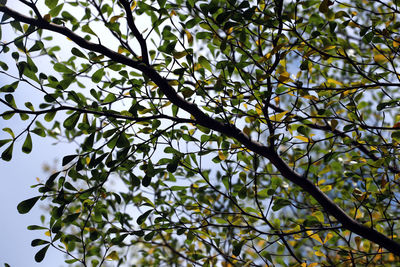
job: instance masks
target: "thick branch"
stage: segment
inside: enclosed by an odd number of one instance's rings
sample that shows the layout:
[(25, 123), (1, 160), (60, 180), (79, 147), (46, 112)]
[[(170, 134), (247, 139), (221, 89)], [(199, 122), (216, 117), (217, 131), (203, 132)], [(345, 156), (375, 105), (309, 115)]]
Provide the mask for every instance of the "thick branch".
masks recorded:
[(145, 64), (149, 65), (148, 51), (146, 42), (142, 35), (137, 28), (134, 22), (133, 16), (132, 15), (132, 11), (131, 11), (129, 2), (126, 0), (120, 0), (120, 1), (124, 8), (127, 17), (126, 17), (128, 25), (136, 39), (137, 39), (140, 45), (141, 49), (142, 60)]
[(351, 218), (336, 204), (314, 184), (290, 168), (279, 156), (276, 151), (271, 148), (252, 140), (235, 126), (230, 124), (224, 124), (210, 117), (204, 113), (193, 103), (187, 101), (177, 94), (173, 88), (169, 85), (167, 80), (161, 76), (156, 70), (147, 65), (117, 53), (99, 44), (95, 44), (87, 41), (66, 28), (58, 25), (51, 24), (40, 18), (38, 19), (30, 18), (4, 6), (0, 6), (0, 11), (5, 13), (19, 21), (44, 29), (59, 33), (67, 37), (83, 48), (100, 53), (119, 63), (127, 65), (140, 71), (158, 85), (160, 89), (172, 103), (191, 114), (195, 119), (197, 123), (204, 126), (236, 139), (249, 149), (258, 154), (266, 158), (278, 169), (282, 176), (299, 186), (306, 192), (313, 196), (327, 212), (333, 216), (347, 229), (367, 239), (372, 241), (393, 253), (400, 256), (400, 244), (371, 228), (364, 226)]

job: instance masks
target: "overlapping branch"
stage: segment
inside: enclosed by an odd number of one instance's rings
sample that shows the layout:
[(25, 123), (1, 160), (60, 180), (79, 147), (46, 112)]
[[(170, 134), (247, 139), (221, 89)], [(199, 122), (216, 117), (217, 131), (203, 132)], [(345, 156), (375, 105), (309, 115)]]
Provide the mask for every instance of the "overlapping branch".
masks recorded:
[(34, 18), (28, 17), (20, 13), (5, 6), (0, 6), (0, 11), (19, 21), (29, 24), (42, 29), (47, 30), (61, 34), (67, 37), (81, 47), (88, 50), (102, 54), (114, 61), (128, 66), (140, 71), (154, 82), (168, 99), (174, 104), (187, 112), (193, 116), (196, 123), (235, 139), (242, 144), (248, 149), (268, 159), (280, 173), (284, 177), (300, 187), (306, 192), (313, 196), (326, 211), (334, 217), (347, 229), (367, 239), (372, 241), (396, 255), (400, 255), (400, 244), (375, 230), (367, 227), (355, 221), (314, 184), (305, 177), (302, 176), (289, 167), (272, 147), (263, 145), (253, 140), (234, 125), (223, 123), (212, 118), (200, 110), (196, 104), (188, 102), (178, 94), (165, 78), (160, 75), (157, 71), (147, 64), (137, 61), (113, 51), (103, 45), (90, 42), (79, 36), (67, 28), (62, 26), (53, 24), (48, 22), (42, 18)]

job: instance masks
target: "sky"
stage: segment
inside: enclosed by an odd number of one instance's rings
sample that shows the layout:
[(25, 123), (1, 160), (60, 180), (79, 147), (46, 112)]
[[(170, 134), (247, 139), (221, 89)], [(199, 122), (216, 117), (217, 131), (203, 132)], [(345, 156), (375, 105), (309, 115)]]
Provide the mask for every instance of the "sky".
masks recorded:
[[(38, 183), (37, 178), (45, 182), (50, 174), (44, 171), (43, 165), (49, 165), (59, 170), (62, 169), (60, 163), (64, 155), (74, 154), (76, 145), (66, 143), (55, 143), (55, 140), (48, 137), (43, 138), (31, 133), (33, 144), (33, 151), (29, 154), (22, 153), (21, 149), (26, 133), (14, 145), (13, 159), (9, 163), (0, 159), (0, 178), (2, 182), (0, 189), (0, 212), (1, 216), (0, 225), (0, 267), (7, 263), (12, 267), (41, 266), (48, 267), (66, 266), (64, 254), (50, 247), (42, 263), (35, 263), (34, 256), (41, 247), (31, 247), (31, 241), (36, 238), (48, 240), (43, 231), (27, 231), (27, 225), (41, 225), (40, 216), (48, 212), (44, 210), (45, 204), (38, 202), (30, 212), (22, 215), (17, 212), (17, 205), (22, 201), (40, 195), (37, 190), (31, 186)], [(13, 95), (18, 107), (24, 108), (24, 102), (30, 101), (34, 104), (43, 102), (41, 94), (40, 96), (26, 84), (21, 83)], [(16, 115), (9, 120), (0, 119), (0, 140), (10, 138), (9, 134), (1, 129), (8, 127), (12, 129), (16, 135), (25, 129), (30, 120), (23, 121)], [(72, 41), (67, 43), (65, 37), (50, 34), (55, 37), (54, 44), (61, 45), (63, 50), (69, 52), (73, 45)], [(40, 67), (40, 72), (55, 73), (48, 61), (43, 61), (39, 58), (34, 58), (35, 63)], [(11, 57), (11, 52), (6, 55), (0, 53), (0, 61), (6, 62), (10, 68), (10, 72), (16, 73), (15, 62)], [(2, 42), (12, 41), (16, 35), (11, 29), (2, 26)], [(23, 5), (14, 0), (8, 0), (7, 6), (28, 15)], [(15, 81), (3, 74), (0, 74), (0, 87)], [(148, 22), (142, 20), (138, 27), (143, 29), (150, 26)], [(4, 112), (4, 105), (0, 105), (0, 113)], [(116, 45), (109, 39), (107, 45)], [(55, 120), (60, 120), (61, 114), (57, 114)], [(68, 58), (69, 54), (57, 54)], [(0, 149), (0, 153), (8, 146), (6, 145)], [(38, 3), (43, 4), (44, 0)], [(102, 31), (96, 28), (97, 32)], [(46, 36), (50, 35), (47, 31)], [(57, 164), (53, 163), (58, 160)]]
[[(9, 162), (0, 160), (0, 177), (1, 181), (0, 192), (0, 267), (7, 263), (13, 267), (40, 266), (48, 267), (67, 266), (64, 262), (64, 255), (51, 247), (48, 251), (44, 260), (40, 263), (35, 263), (34, 256), (41, 247), (31, 247), (31, 241), (36, 238), (47, 239), (43, 231), (31, 231), (27, 230), (27, 225), (41, 225), (40, 215), (45, 214), (44, 205), (39, 202), (28, 214), (21, 215), (17, 211), (17, 204), (24, 200), (39, 195), (36, 189), (30, 187), (37, 183), (37, 178), (45, 181), (48, 177), (50, 173), (45, 173), (43, 167), (45, 163), (53, 167), (55, 159), (61, 160), (62, 155), (70, 154), (75, 150), (71, 144), (61, 143), (54, 145), (54, 140), (47, 138), (42, 138), (32, 133), (33, 147), (33, 151), (29, 154), (25, 154), (20, 150), (24, 141), (24, 137), (17, 141), (14, 147), (13, 159)], [(7, 121), (0, 118), (0, 139), (9, 139), (10, 135), (1, 129), (9, 127), (17, 134), (26, 126), (28, 121), (23, 122), (17, 115)], [(25, 85), (21, 84), (14, 95), (16, 102), (23, 103), (26, 101), (37, 102), (42, 101)], [(0, 61), (6, 62), (10, 68), (15, 70), (15, 64), (10, 55), (0, 54)], [(15, 35), (12, 31), (3, 29), (2, 36), (2, 41), (9, 41), (13, 39)], [(0, 87), (13, 80), (3, 75), (0, 75)], [(17, 1), (8, 1), (8, 4), (12, 9)], [(0, 105), (0, 113), (4, 112), (4, 105)], [(0, 149), (1, 153), (7, 145)]]

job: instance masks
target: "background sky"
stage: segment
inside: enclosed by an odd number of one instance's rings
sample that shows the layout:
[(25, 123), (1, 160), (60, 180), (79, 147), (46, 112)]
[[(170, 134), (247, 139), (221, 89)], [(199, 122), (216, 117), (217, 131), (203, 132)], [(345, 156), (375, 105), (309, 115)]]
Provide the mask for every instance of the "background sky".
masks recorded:
[[(13, 157), (11, 161), (7, 162), (0, 160), (0, 177), (1, 181), (0, 194), (0, 267), (7, 263), (14, 267), (41, 266), (57, 267), (58, 266), (68, 266), (64, 262), (64, 255), (53, 248), (49, 249), (44, 260), (40, 263), (35, 263), (34, 256), (41, 247), (30, 247), (31, 240), (38, 238), (43, 239), (47, 239), (43, 231), (31, 231), (27, 230), (27, 225), (41, 225), (40, 215), (45, 214), (44, 205), (38, 202), (36, 206), (27, 214), (22, 215), (17, 212), (17, 204), (24, 200), (39, 195), (36, 188), (30, 188), (32, 185), (37, 184), (37, 178), (45, 181), (48, 177), (50, 173), (45, 173), (42, 165), (47, 164), (53, 167), (60, 167), (60, 164), (55, 165), (54, 160), (59, 158), (59, 162), (63, 155), (71, 154), (74, 150), (74, 145), (63, 143), (53, 144), (54, 140), (47, 138), (42, 138), (32, 133), (33, 147), (33, 151), (29, 154), (22, 153), (21, 149), (25, 136), (15, 143)], [(6, 127), (9, 127), (17, 134), (26, 127), (28, 121), (22, 122), (17, 114), (11, 119), (6, 121), (0, 118), (0, 139), (9, 139), (11, 135), (1, 130)], [(40, 103), (41, 99), (25, 84), (21, 83), (14, 95), (17, 104), (28, 101)], [(10, 54), (0, 54), (0, 61), (6, 62), (12, 71), (15, 71), (15, 63)], [(2, 37), (1, 41), (9, 41), (15, 39), (15, 33), (9, 29), (2, 27)], [(12, 79), (0, 73), (0, 87), (12, 81)], [(7, 6), (21, 11), (21, 6), (18, 6), (18, 1), (8, 1)], [(4, 105), (0, 105), (0, 113), (4, 112)], [(6, 145), (0, 149), (0, 153), (8, 146)], [(0, 96), (4, 99), (4, 94)]]

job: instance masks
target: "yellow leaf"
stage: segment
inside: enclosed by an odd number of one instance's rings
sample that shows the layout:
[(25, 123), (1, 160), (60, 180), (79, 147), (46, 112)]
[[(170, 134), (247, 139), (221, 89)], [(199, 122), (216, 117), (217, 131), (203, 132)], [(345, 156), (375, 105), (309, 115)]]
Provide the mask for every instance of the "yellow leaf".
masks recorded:
[(86, 157), (85, 160), (87, 165), (89, 165), (91, 159), (89, 158), (91, 157)]
[(324, 50), (330, 50), (336, 48), (336, 46), (335, 45), (332, 45), (324, 47)]
[(227, 158), (226, 157), (222, 151), (218, 151), (218, 156), (221, 161), (223, 161)]
[(319, 100), (316, 96), (312, 95), (305, 95), (301, 97), (312, 100), (317, 101)]
[(135, 8), (137, 4), (136, 0), (135, 2), (134, 0), (131, 6), (131, 10), (132, 12)]
[(296, 138), (304, 142), (307, 142), (308, 144), (309, 140), (307, 137), (301, 136), (294, 136), (294, 138)]
[(172, 10), (170, 13), (170, 17), (171, 16), (177, 15), (175, 11), (176, 10)]
[(250, 136), (251, 132), (250, 128), (246, 127), (244, 127), (243, 131), (246, 135)]
[(121, 15), (117, 15), (119, 16), (115, 16), (111, 17), (110, 22), (110, 23), (114, 23), (120, 18), (124, 16)]
[(49, 14), (45, 14), (47, 15), (43, 15), (45, 16), (42, 18), (48, 22), (52, 21), (51, 20), (51, 15)]
[(310, 237), (322, 244), (323, 244), (323, 242), (319, 236), (319, 235), (315, 233), (315, 234), (311, 231), (306, 231), (306, 232), (309, 236)]
[(315, 254), (316, 256), (323, 257), (321, 256), (325, 257), (325, 254), (320, 251), (316, 251)]
[(271, 53), (267, 53), (267, 54), (259, 59), (258, 60), (257, 62), (260, 63), (262, 63), (266, 61), (271, 58)]
[(326, 185), (320, 188), (322, 192), (325, 192), (333, 190), (332, 189), (332, 185)]
[(279, 113), (275, 115), (269, 117), (269, 118), (271, 121), (275, 121), (280, 122), (285, 115), (285, 114), (289, 112), (290, 111), (286, 111)]
[(45, 235), (50, 237), (51, 235), (50, 231), (47, 231), (46, 230)]
[(333, 234), (332, 233), (328, 233), (324, 240), (324, 244), (330, 240), (333, 236)]
[(360, 250), (361, 238), (358, 236), (355, 237), (355, 242), (357, 246), (357, 249)]
[(256, 109), (257, 114), (260, 115), (262, 114), (262, 109), (260, 104), (259, 106), (258, 102), (255, 107)]
[(387, 57), (381, 54), (378, 54), (374, 56), (374, 61), (378, 63), (384, 63), (388, 61)]
[(175, 80), (171, 80), (173, 81), (168, 81), (168, 84), (172, 86), (174, 86), (179, 85), (179, 81)]
[(340, 82), (331, 78), (328, 78), (327, 81), (329, 83), (333, 83), (337, 85), (342, 85), (344, 84)]
[(127, 49), (121, 46), (119, 46), (118, 51), (119, 54), (126, 53), (130, 53)]
[(185, 30), (185, 31), (189, 44), (192, 44), (193, 42), (193, 37), (191, 33), (189, 31)]
[(116, 251), (112, 251), (111, 253), (107, 255), (105, 259), (108, 260), (119, 260), (119, 257)]
[(279, 82), (280, 82), (282, 83), (287, 81), (290, 80), (290, 75), (289, 73), (285, 71), (286, 72), (281, 73), (279, 77), (278, 78)]
[(395, 38), (397, 39), (393, 40), (393, 47), (396, 48), (400, 46), (400, 38)]
[(183, 51), (179, 52), (173, 52), (173, 56), (175, 59), (179, 59), (187, 55), (189, 53), (186, 51)]
[(313, 215), (313, 216), (317, 218), (319, 222), (324, 223), (324, 216), (322, 212), (321, 211), (317, 211), (311, 214)]
[(354, 22), (352, 21), (351, 21), (347, 24), (350, 26), (354, 28), (358, 27), (359, 29), (360, 26)]

